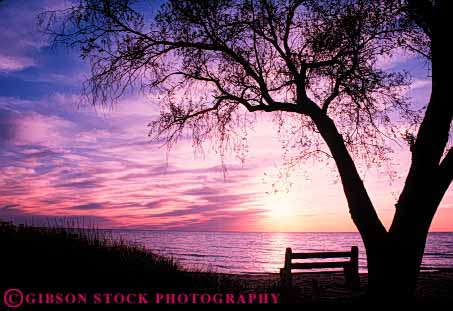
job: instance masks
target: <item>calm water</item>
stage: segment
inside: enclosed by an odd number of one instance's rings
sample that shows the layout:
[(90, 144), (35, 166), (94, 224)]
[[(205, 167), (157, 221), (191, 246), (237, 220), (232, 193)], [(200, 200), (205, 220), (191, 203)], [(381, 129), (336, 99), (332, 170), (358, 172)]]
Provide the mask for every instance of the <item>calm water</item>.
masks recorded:
[[(359, 265), (362, 272), (366, 271), (366, 258), (363, 245), (357, 233), (236, 233), (214, 232), (190, 232), (115, 230), (112, 235), (129, 241), (139, 243), (156, 253), (173, 257), (186, 267), (225, 273), (264, 273), (269, 272), (276, 273), (283, 265), (285, 247), (292, 247), (294, 252), (331, 251), (342, 251), (349, 250), (352, 245), (357, 245), (359, 249)], [(453, 233), (431, 233), (428, 239), (422, 266), (426, 268), (453, 268)]]

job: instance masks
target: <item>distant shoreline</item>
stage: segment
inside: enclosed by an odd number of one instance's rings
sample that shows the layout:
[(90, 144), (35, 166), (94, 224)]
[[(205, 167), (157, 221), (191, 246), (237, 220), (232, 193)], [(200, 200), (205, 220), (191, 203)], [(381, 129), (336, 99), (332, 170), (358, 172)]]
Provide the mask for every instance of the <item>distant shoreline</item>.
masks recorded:
[[(82, 227), (78, 227), (78, 229), (87, 230), (94, 229), (104, 231), (139, 231), (162, 232), (170, 232), (193, 233), (227, 233), (264, 234), (273, 234), (271, 233), (280, 234), (278, 233), (287, 234), (305, 234), (303, 233), (312, 234), (334, 234), (338, 233), (345, 234), (359, 234), (359, 231), (245, 231), (205, 230), (188, 230), (166, 229), (135, 228), (115, 228), (99, 227), (94, 223), (92, 224), (88, 224), (88, 226)], [(48, 225), (34, 225), (33, 221), (22, 223), (17, 223), (10, 221), (3, 221), (3, 222), (12, 224), (18, 226), (21, 224), (27, 226), (31, 226), (37, 228), (48, 228)], [(449, 233), (453, 234), (453, 231), (429, 231), (429, 233)], [(71, 227), (64, 228), (64, 226), (60, 227), (58, 228), (65, 229), (74, 229)], [(49, 219), (49, 223), (51, 223), (51, 219)], [(82, 226), (86, 224), (82, 222)]]

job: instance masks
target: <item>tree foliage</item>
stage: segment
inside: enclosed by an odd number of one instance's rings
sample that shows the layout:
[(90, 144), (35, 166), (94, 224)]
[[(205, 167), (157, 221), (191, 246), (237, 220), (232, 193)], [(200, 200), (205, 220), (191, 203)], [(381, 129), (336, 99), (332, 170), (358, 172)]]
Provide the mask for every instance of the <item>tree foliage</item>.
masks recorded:
[(349, 151), (366, 159), (368, 163), (382, 160), (388, 151), (385, 142), (389, 137), (401, 137), (401, 125), (413, 124), (417, 115), (411, 108), (404, 91), (411, 80), (405, 72), (386, 71), (379, 66), (381, 60), (392, 55), (404, 36), (407, 42), (417, 42), (424, 36), (414, 35), (415, 40), (401, 34), (407, 33), (408, 24), (401, 13), (402, 8), (398, 1), (326, 0), (277, 0), (167, 1), (154, 13), (145, 14), (142, 1), (120, 0), (83, 0), (63, 11), (47, 12), (41, 16), (44, 28), (54, 36), (56, 42), (79, 47), (83, 56), (91, 61), (92, 75), (84, 87), (94, 103), (109, 103), (118, 99), (131, 87), (159, 94), (160, 118), (150, 124), (153, 136), (172, 145), (183, 135), (190, 134), (196, 146), (209, 139), (217, 139), (222, 147), (242, 141), (243, 134), (255, 118), (246, 112), (272, 112), (279, 125), (290, 127), (290, 144), (307, 156), (319, 152), (330, 153), (320, 142), (315, 119), (322, 115), (332, 118)]

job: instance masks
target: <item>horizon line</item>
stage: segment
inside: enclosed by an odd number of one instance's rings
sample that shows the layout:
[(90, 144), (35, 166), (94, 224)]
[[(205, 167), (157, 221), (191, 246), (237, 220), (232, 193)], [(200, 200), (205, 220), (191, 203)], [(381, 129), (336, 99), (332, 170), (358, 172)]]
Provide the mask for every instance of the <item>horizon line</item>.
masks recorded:
[[(85, 229), (104, 230), (141, 231), (169, 232), (184, 232), (188, 233), (192, 232), (203, 233), (355, 233), (360, 234), (359, 231), (293, 231), (249, 231), (227, 230), (200, 230), (178, 229), (173, 229), (169, 228), (165, 229), (140, 228), (132, 227), (128, 228), (118, 227), (106, 227), (96, 226), (95, 224), (83, 226), (84, 224), (79, 223), (76, 225), (83, 225), (79, 227), (72, 227), (65, 225), (59, 227), (56, 223), (45, 225), (41, 225), (24, 222), (17, 222), (10, 220), (4, 220), (0, 219), (0, 221), (5, 222), (11, 222), (12, 224), (17, 226), (22, 224), (22, 225), (41, 228), (52, 228), (51, 224), (54, 225), (53, 228), (76, 229)], [(439, 230), (429, 230), (428, 233), (453, 233), (453, 230), (449, 231)]]

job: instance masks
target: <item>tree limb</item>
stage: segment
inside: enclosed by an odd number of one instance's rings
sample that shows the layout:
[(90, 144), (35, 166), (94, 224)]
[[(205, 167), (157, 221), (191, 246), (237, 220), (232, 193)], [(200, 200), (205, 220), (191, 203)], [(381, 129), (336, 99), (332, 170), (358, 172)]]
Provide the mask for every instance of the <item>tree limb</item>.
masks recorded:
[(440, 180), (439, 180), (441, 191), (445, 192), (447, 190), (451, 183), (453, 179), (453, 148), (450, 148), (446, 155), (442, 161), (439, 166), (439, 170)]

